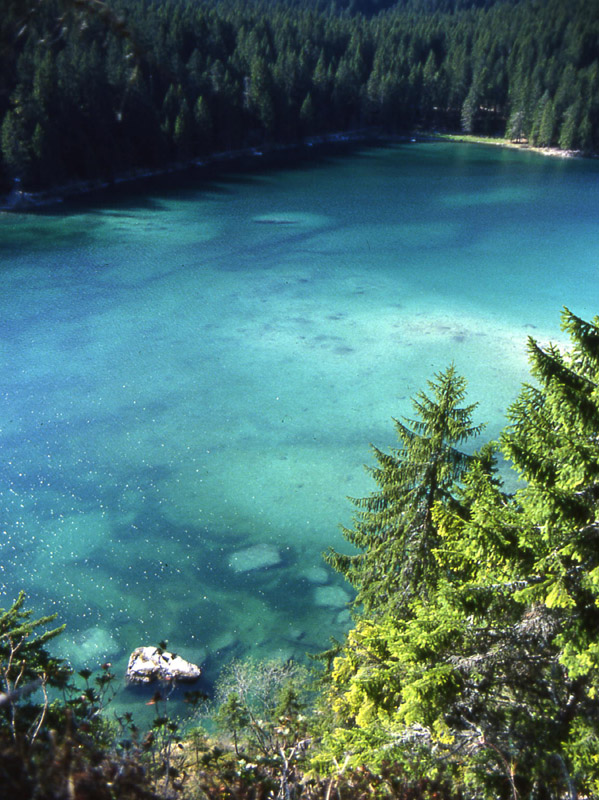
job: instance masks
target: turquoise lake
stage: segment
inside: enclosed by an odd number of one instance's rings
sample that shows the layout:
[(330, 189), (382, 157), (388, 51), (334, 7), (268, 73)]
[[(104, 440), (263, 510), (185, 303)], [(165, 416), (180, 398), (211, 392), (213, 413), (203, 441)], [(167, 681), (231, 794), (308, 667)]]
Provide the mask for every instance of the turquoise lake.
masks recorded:
[(365, 494), (373, 487), (362, 465), (371, 463), (370, 442), (386, 450), (395, 444), (392, 417), (411, 416), (410, 397), (452, 361), (469, 382), (469, 401), (481, 403), (474, 419), (489, 422), (484, 439), (496, 437), (522, 381), (527, 380), (526, 337), (562, 342), (558, 316), (563, 305), (587, 319), (599, 312), (599, 164), (484, 146), (417, 143), (354, 150), (343, 155), (324, 154), (298, 164), (207, 179), (200, 173), (130, 186), (35, 213), (0, 215), (2, 385), (0, 389), (0, 605), (6, 607), (22, 587), (37, 615), (54, 612), (69, 626), (54, 648), (78, 669), (110, 660), (120, 678), (132, 648), (166, 639), (173, 650), (205, 667), (208, 682), (231, 657), (299, 657), (324, 649), (348, 628), (348, 586), (322, 563), (321, 551), (345, 546), (339, 525), (350, 523), (352, 508), (346, 497)]

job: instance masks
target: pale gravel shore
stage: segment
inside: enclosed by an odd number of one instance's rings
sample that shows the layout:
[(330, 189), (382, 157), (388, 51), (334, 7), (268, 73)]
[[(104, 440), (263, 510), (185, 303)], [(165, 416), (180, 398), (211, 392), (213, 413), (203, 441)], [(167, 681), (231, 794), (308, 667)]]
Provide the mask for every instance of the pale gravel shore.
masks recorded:
[(596, 157), (594, 155), (586, 154), (579, 150), (565, 150), (554, 147), (540, 147), (531, 145), (524, 141), (513, 141), (505, 139), (489, 138), (465, 135), (461, 136), (459, 134), (447, 136), (432, 133), (431, 138), (443, 141), (451, 141), (459, 143), (467, 143), (489, 145), (518, 150), (526, 152), (534, 152), (539, 154), (553, 157), (568, 158)]
[(495, 143), (499, 146), (526, 151), (538, 153), (547, 156), (565, 158), (580, 158), (584, 157), (583, 151), (577, 150), (563, 150), (559, 148), (549, 147), (538, 147), (530, 145), (526, 143), (512, 142), (506, 140), (504, 143)]

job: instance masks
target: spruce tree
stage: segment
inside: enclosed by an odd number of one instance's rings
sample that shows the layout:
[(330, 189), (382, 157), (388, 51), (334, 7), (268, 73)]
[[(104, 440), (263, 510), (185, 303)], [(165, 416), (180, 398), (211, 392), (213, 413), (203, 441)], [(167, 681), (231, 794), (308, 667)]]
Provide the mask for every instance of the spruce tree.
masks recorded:
[(527, 543), (535, 558), (522, 598), (529, 602), (539, 602), (550, 608), (559, 609), (564, 619), (564, 628), (560, 636), (562, 659), (568, 666), (570, 676), (583, 675), (592, 694), (599, 690), (599, 552), (597, 545), (599, 534), (599, 440), (599, 317), (587, 323), (565, 308), (561, 324), (571, 337), (571, 349), (563, 353), (554, 344), (542, 349), (534, 339), (529, 341), (531, 371), (538, 385), (526, 386), (510, 413), (511, 426), (502, 438), (503, 449), (527, 484), (517, 497), (532, 523)]
[(305, 97), (301, 106), (299, 114), (300, 125), (303, 135), (308, 136), (314, 132), (315, 122), (315, 110), (311, 95), (308, 93)]
[(540, 120), (537, 138), (536, 142), (538, 146), (544, 147), (548, 147), (552, 145), (556, 126), (556, 115), (554, 102), (549, 100), (544, 106), (542, 115)]
[(213, 127), (212, 117), (208, 103), (201, 94), (197, 99), (194, 109), (194, 117), (196, 137), (196, 150), (203, 155), (210, 147), (212, 139)]
[[(469, 796), (498, 798), (599, 796), (599, 547), (599, 317), (588, 323), (565, 309), (562, 324), (572, 340), (567, 350), (529, 340), (531, 371), (535, 382), (525, 386), (509, 412), (510, 425), (501, 437), (501, 450), (526, 484), (514, 495), (504, 494), (495, 472), (491, 445), (474, 455), (448, 500), (439, 498), (432, 509), (434, 570), (414, 594), (408, 614), (374, 606), (357, 623), (334, 661), (326, 699), (336, 718), (324, 739), (324, 757), (337, 759), (350, 752), (352, 764), (382, 769), (381, 757), (409, 762), (415, 778), (442, 765), (456, 786)], [(379, 548), (379, 556), (383, 562), (393, 548)], [(391, 582), (397, 581), (387, 558)], [(357, 556), (355, 575), (362, 564)]]
[(599, 789), (599, 700), (599, 520), (599, 317), (588, 323), (565, 309), (561, 326), (571, 337), (567, 350), (529, 340), (529, 356), (534, 384), (525, 385), (508, 413), (510, 424), (501, 437), (501, 449), (526, 485), (512, 497), (503, 494), (477, 460), (464, 479), (458, 498), (466, 514), (456, 514), (439, 504), (434, 511), (441, 542), (435, 553), (444, 574), (430, 603), (421, 603), (396, 655), (404, 699), (402, 719), (448, 726), (452, 744), (486, 753), (484, 783), (495, 769), (497, 780), (493, 796), (578, 796), (596, 796)]
[(28, 138), (26, 126), (21, 109), (9, 109), (5, 115), (0, 130), (0, 144), (3, 160), (7, 171), (12, 178), (20, 180), (27, 178), (31, 164), (30, 142)]
[(412, 401), (417, 419), (394, 420), (400, 447), (388, 454), (373, 446), (377, 466), (368, 469), (379, 488), (367, 498), (351, 499), (357, 510), (352, 529), (344, 528), (344, 537), (363, 552), (353, 555), (343, 555), (330, 549), (324, 558), (358, 590), (356, 605), (362, 605), (365, 612), (388, 610), (405, 614), (413, 597), (418, 593), (427, 593), (434, 583), (436, 567), (433, 551), (438, 542), (437, 529), (431, 513), (436, 502), (449, 503), (453, 502), (452, 487), (463, 475), (472, 458), (456, 448), (480, 433), (483, 426), (473, 424), (472, 417), (476, 404), (462, 406), (466, 391), (466, 382), (452, 366), (429, 382), (430, 396), (421, 390)]
[(453, 635), (448, 649), (428, 647), (428, 662), (421, 658), (411, 680), (420, 716), (426, 712), (424, 687), (443, 666), (450, 670), (445, 681), (455, 687), (454, 697), (435, 704), (456, 742), (474, 734), (510, 766), (511, 791), (522, 796), (596, 796), (599, 789), (599, 700), (599, 520), (599, 317), (587, 322), (565, 309), (561, 325), (571, 338), (567, 350), (551, 344), (543, 347), (531, 337), (528, 344), (531, 372), (535, 382), (525, 386), (508, 413), (510, 424), (501, 436), (501, 449), (526, 485), (512, 497), (505, 496), (474, 468), (466, 477), (460, 499), (469, 512), (462, 519), (439, 506), (434, 510), (442, 541), (436, 556), (449, 579), (434, 598), (436, 623), (428, 630), (420, 626), (411, 636), (415, 653), (422, 652), (422, 642), (440, 629), (440, 610), (449, 607), (452, 622), (468, 622), (459, 635)]
[(192, 116), (186, 99), (183, 97), (180, 104), (179, 111), (175, 119), (173, 129), (173, 140), (175, 147), (176, 158), (185, 159), (191, 157), (193, 144), (192, 139)]
[(474, 82), (470, 88), (462, 106), (461, 115), (461, 122), (462, 130), (467, 133), (472, 133), (474, 129), (476, 116), (478, 109), (478, 88)]
[(559, 134), (559, 148), (566, 150), (570, 150), (575, 146), (578, 129), (578, 121), (580, 116), (581, 104), (580, 98), (566, 109), (560, 129)]

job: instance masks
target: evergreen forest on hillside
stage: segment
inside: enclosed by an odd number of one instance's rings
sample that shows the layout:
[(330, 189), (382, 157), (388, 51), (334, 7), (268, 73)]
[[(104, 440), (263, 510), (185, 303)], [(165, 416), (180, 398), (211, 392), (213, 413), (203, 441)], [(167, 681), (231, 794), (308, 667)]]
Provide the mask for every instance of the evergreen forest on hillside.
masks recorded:
[[(139, 730), (130, 712), (116, 718), (105, 710), (115, 680), (110, 663), (72, 675), (65, 663), (51, 657), (52, 641), (63, 629), (50, 627), (55, 616), (32, 620), (22, 592), (11, 607), (0, 612), (0, 780), (11, 798), (114, 800), (182, 797), (186, 800), (317, 800), (375, 798), (458, 800), (555, 800), (599, 797), (599, 418), (599, 317), (588, 323), (565, 308), (561, 321), (570, 341), (566, 350), (528, 340), (532, 382), (523, 386), (498, 442), (485, 444), (474, 454), (465, 444), (482, 431), (475, 403), (467, 402), (465, 379), (451, 365), (413, 397), (414, 418), (394, 421), (399, 445), (389, 451), (373, 447), (375, 465), (369, 468), (375, 488), (367, 498), (354, 498), (355, 518), (344, 536), (355, 548), (347, 554), (329, 550), (325, 557), (356, 588), (353, 625), (346, 638), (318, 656), (322, 665), (313, 676), (299, 663), (238, 661), (227, 665), (212, 698), (188, 692), (190, 715), (186, 723), (170, 716), (168, 701), (174, 687), (163, 683), (149, 702), (157, 711), (150, 731)], [(507, 492), (495, 465), (500, 452), (523, 480), (517, 493)]]
[(0, 190), (49, 188), (72, 181), (109, 180), (120, 174), (198, 159), (219, 151), (290, 144), (332, 132), (371, 129), (387, 135), (434, 129), (490, 134), (537, 145), (592, 152), (599, 151), (599, 0), (469, 0), (338, 0), (334, 3), (281, 0), (207, 0), (42, 0), (34, 3), (6, 0), (0, 27)]

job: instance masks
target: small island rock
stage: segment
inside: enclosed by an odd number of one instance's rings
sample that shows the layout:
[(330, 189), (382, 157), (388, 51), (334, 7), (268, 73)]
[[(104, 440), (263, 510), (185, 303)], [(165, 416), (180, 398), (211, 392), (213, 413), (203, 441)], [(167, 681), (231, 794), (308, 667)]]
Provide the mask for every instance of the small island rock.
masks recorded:
[(136, 648), (130, 656), (126, 673), (128, 680), (134, 683), (149, 683), (157, 679), (167, 681), (194, 681), (200, 677), (202, 671), (199, 667), (175, 654), (164, 651), (156, 647), (145, 646)]

